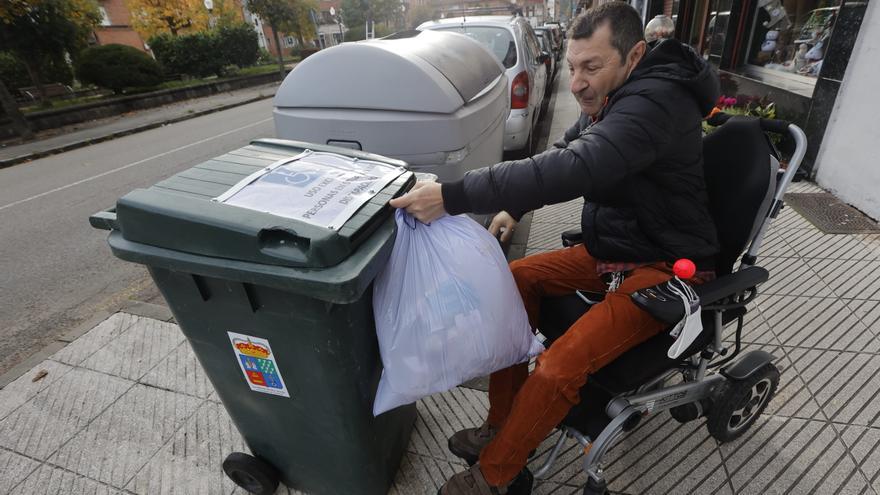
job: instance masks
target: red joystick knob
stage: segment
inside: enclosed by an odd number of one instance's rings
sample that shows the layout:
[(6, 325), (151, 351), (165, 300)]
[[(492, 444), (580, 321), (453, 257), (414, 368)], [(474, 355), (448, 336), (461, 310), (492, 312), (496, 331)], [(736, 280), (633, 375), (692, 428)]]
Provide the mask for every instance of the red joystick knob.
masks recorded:
[(692, 278), (696, 272), (696, 266), (691, 260), (687, 259), (679, 259), (674, 263), (673, 268), (673, 272), (675, 276), (679, 278), (684, 280)]

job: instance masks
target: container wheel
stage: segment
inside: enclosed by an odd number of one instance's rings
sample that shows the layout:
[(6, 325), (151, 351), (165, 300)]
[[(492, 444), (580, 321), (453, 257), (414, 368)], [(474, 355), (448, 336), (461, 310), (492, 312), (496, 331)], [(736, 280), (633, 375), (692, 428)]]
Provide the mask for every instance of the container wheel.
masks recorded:
[(766, 407), (774, 394), (778, 385), (780, 373), (776, 366), (771, 363), (767, 363), (743, 380), (734, 380), (728, 379), (721, 388), (712, 403), (707, 420), (707, 427), (711, 436), (722, 443), (732, 441), (744, 433), (757, 419)]
[(278, 470), (265, 461), (245, 453), (235, 452), (227, 456), (222, 465), (224, 472), (234, 483), (248, 492), (257, 495), (270, 495), (274, 494), (279, 484), (280, 478)]

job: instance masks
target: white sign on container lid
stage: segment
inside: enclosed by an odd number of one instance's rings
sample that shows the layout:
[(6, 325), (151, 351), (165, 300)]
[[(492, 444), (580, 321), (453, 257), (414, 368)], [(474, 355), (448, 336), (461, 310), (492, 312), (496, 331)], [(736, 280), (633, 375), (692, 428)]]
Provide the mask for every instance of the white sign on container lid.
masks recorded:
[(334, 153), (306, 151), (291, 158), (282, 159), (244, 179), (214, 200), (226, 204), (268, 213), (335, 230), (340, 228), (361, 207), (406, 170), (401, 167), (379, 162), (348, 157)]

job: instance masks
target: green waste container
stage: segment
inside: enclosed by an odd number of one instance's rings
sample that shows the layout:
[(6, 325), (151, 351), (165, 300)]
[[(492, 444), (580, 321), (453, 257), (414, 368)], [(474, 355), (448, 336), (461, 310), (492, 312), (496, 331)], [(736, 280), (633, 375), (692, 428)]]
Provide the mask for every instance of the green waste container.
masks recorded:
[[(416, 414), (414, 405), (405, 406), (373, 418), (371, 410), (382, 368), (374, 326), (371, 283), (390, 255), (396, 227), (388, 201), (411, 187), (415, 180), (403, 162), (353, 150), (291, 141), (264, 139), (201, 164), (146, 189), (136, 190), (119, 199), (115, 208), (90, 217), (92, 226), (108, 230), (112, 253), (124, 260), (146, 265), (227, 410), (255, 457), (232, 452), (222, 466), (234, 481), (254, 493), (272, 493), (279, 479), (290, 487), (317, 494), (385, 494), (390, 487), (408, 441)], [(357, 191), (345, 198), (367, 197), (365, 204), (348, 203), (350, 218), (335, 216), (336, 225), (319, 225), (251, 206), (234, 206), (224, 195), (247, 183), (283, 187), (283, 193), (311, 195), (314, 205), (329, 204), (346, 194), (344, 180), (329, 184), (301, 158), (309, 153), (336, 166), (343, 155), (352, 163), (381, 163), (379, 188)]]

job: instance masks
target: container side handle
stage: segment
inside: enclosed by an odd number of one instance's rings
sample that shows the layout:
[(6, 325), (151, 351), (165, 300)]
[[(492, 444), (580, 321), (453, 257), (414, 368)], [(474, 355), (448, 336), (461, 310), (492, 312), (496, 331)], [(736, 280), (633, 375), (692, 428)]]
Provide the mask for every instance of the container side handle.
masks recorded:
[(260, 230), (258, 236), (259, 248), (261, 252), (273, 258), (302, 263), (307, 262), (310, 245), (310, 239), (299, 236), (294, 232), (287, 229), (279, 228), (269, 228)]
[(89, 222), (92, 227), (97, 229), (110, 231), (115, 230), (120, 230), (117, 220), (116, 208), (114, 207), (94, 214), (89, 217)]

